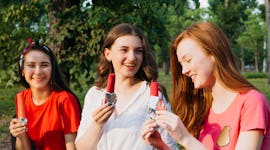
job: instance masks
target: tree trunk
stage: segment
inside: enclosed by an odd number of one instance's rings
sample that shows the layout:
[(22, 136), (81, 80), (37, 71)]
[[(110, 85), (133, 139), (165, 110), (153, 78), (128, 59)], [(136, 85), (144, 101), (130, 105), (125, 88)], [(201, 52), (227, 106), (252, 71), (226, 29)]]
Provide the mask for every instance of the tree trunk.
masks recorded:
[(268, 84), (270, 84), (270, 8), (269, 4), (270, 6), (270, 2), (269, 0), (265, 0), (265, 10), (266, 14), (267, 30), (267, 65), (268, 71), (267, 69), (268, 75)]
[(244, 50), (241, 46), (241, 52), (240, 63), (240, 67), (242, 72), (245, 71), (245, 66), (244, 55), (245, 57), (244, 52)]
[(257, 42), (255, 40), (254, 45), (254, 49), (253, 47), (254, 51), (254, 55), (255, 65), (255, 71), (258, 72), (259, 72), (258, 58), (259, 54), (258, 56)]
[[(56, 38), (59, 32), (59, 27), (56, 28), (55, 25), (62, 19), (67, 19), (65, 18), (57, 18), (56, 15), (64, 11), (65, 9), (70, 8), (74, 6), (77, 6), (79, 9), (80, 1), (78, 0), (50, 0), (49, 3), (48, 8), (48, 12), (49, 24), (50, 32), (49, 34), (51, 38), (52, 39), (56, 41), (57, 41), (57, 38)], [(61, 59), (60, 52), (60, 51), (68, 49), (68, 48), (73, 46), (74, 37), (69, 38), (65, 37), (63, 41), (57, 42), (62, 44), (56, 44), (55, 42), (51, 42), (49, 45), (50, 48), (54, 51), (57, 58), (57, 59)], [(61, 69), (66, 76), (68, 83), (70, 79), (69, 69), (67, 66), (61, 66)]]

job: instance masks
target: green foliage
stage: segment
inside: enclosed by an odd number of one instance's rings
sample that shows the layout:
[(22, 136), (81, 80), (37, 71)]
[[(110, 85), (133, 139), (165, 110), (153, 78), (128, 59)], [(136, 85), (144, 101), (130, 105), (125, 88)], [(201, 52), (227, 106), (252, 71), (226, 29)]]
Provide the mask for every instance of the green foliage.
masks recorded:
[(0, 82), (7, 82), (7, 86), (13, 85), (17, 80), (16, 72), (18, 67), (16, 65), (20, 54), (26, 44), (26, 39), (30, 37), (37, 39), (43, 39), (45, 35), (46, 35), (48, 31), (45, 27), (47, 21), (45, 15), (44, 17), (45, 10), (43, 6), (43, 2), (38, 1), (34, 0), (35, 1), (24, 1), (26, 2), (14, 1), (8, 2), (6, 1), (0, 5), (0, 21), (1, 25), (0, 30), (0, 41), (1, 45), (0, 46), (1, 50), (0, 59), (0, 67), (4, 70), (6, 70), (6, 74), (0, 77)]
[[(242, 68), (247, 65), (252, 63), (258, 71), (262, 70), (262, 66), (265, 55), (265, 51), (263, 47), (263, 44), (265, 40), (265, 30), (264, 19), (262, 19), (262, 14), (266, 11), (258, 11), (263, 9), (263, 7), (258, 5), (257, 0), (239, 1), (231, 1), (223, 0), (217, 1), (213, 0), (209, 0), (209, 10), (211, 11), (209, 19), (210, 21), (214, 22), (220, 26), (228, 37), (231, 43), (237, 62), (241, 62)], [(252, 52), (252, 57), (246, 56), (251, 54), (249, 53)]]
[[(266, 28), (265, 24), (261, 18), (259, 13), (253, 12), (253, 10), (249, 9), (248, 8), (245, 12), (249, 19), (243, 22), (245, 26), (245, 31), (241, 33), (237, 39), (238, 44), (248, 52), (252, 52), (252, 56), (250, 57), (253, 57), (254, 63), (248, 63), (254, 65), (256, 68), (256, 70), (260, 70), (262, 69), (263, 59), (264, 58), (266, 57), (266, 50), (263, 46), (266, 38)], [(243, 55), (245, 58), (246, 53), (242, 53), (242, 57)], [(247, 59), (245, 60), (249, 60), (251, 59)]]
[[(252, 9), (257, 7), (255, 0), (245, 1), (229, 1), (228, 7), (224, 7), (224, 0), (220, 1), (209, 0), (210, 9), (199, 9), (200, 4), (198, 0), (193, 0), (194, 5), (191, 5), (191, 1), (185, 0), (178, 1), (164, 0), (151, 1), (139, 0), (131, 0), (127, 1), (123, 0), (116, 1), (112, 0), (93, 0), (85, 6), (77, 5), (79, 1), (65, 1), (62, 6), (66, 4), (75, 4), (60, 11), (50, 12), (52, 6), (58, 10), (63, 9), (57, 5), (52, 5), (56, 1), (41, 0), (43, 1), (34, 0), (16, 1), (3, 1), (0, 5), (0, 20), (1, 24), (0, 29), (0, 40), (1, 46), (0, 65), (5, 71), (5, 75), (0, 77), (0, 82), (4, 82), (11, 86), (17, 83), (17, 61), (22, 50), (27, 44), (26, 40), (29, 36), (35, 39), (41, 39), (54, 50), (63, 72), (68, 76), (73, 87), (78, 90), (82, 91), (85, 84), (90, 85), (94, 82), (96, 75), (96, 67), (104, 37), (111, 27), (122, 22), (126, 22), (131, 23), (139, 27), (146, 35), (151, 46), (157, 58), (159, 66), (169, 66), (169, 46), (173, 38), (186, 27), (198, 21), (209, 20), (216, 23), (222, 27), (230, 39), (232, 43), (236, 56), (241, 56), (240, 47), (236, 41), (240, 34), (247, 30), (245, 21), (249, 19), (245, 11), (248, 8)], [(57, 19), (54, 23), (53, 18), (49, 18), (50, 14)], [(266, 56), (260, 54), (260, 61)], [(249, 50), (250, 46), (242, 49), (245, 51)], [(56, 34), (51, 34), (52, 30), (56, 30)], [(81, 81), (82, 75), (85, 80)]]

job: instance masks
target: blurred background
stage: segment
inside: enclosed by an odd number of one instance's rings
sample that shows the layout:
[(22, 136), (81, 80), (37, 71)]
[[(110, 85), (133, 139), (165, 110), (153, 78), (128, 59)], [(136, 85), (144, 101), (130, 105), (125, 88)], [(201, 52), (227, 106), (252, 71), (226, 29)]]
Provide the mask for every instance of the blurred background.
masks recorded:
[(96, 66), (98, 58), (105, 35), (111, 27), (123, 22), (127, 22), (135, 25), (141, 29), (145, 34), (155, 54), (159, 67), (160, 76), (159, 81), (167, 87), (167, 91), (170, 95), (170, 75), (169, 52), (170, 44), (176, 35), (188, 26), (199, 21), (207, 21), (215, 23), (220, 26), (229, 38), (239, 70), (266, 95), (270, 100), (269, 71), (270, 66), (269, 17), (269, 5), (268, 0), (178, 0), (89, 0), (85, 1), (81, 0), (0, 0), (0, 114), (0, 149), (9, 148), (9, 134), (8, 128), (11, 117), (15, 114), (14, 107), (14, 94), (23, 88), (18, 84), (17, 67), (18, 60), (22, 51), (27, 44), (27, 38), (32, 38), (38, 40), (47, 45), (55, 52), (62, 70), (67, 77), (72, 88), (78, 96), (82, 104), (86, 92), (96, 78)]

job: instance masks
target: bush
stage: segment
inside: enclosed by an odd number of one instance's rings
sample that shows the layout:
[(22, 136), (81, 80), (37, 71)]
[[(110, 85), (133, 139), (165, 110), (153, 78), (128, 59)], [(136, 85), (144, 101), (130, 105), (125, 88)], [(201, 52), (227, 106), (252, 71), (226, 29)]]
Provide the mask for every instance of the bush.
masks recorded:
[(249, 79), (262, 78), (268, 78), (268, 74), (265, 72), (242, 72), (242, 74), (245, 78)]

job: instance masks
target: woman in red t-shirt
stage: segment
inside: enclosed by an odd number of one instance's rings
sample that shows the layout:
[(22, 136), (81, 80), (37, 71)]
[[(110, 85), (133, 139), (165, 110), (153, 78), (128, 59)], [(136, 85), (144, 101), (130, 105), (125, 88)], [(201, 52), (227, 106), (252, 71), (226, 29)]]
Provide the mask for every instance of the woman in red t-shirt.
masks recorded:
[(11, 120), (9, 129), (12, 136), (16, 137), (16, 149), (29, 149), (33, 148), (46, 150), (55, 149), (75, 149), (74, 143), (81, 116), (81, 107), (77, 98), (69, 88), (66, 83), (58, 65), (55, 57), (51, 49), (45, 45), (39, 43), (39, 42), (28, 39), (29, 45), (25, 48), (20, 56), (19, 63), (19, 73), (20, 81), (26, 89), (23, 90), (16, 95), (16, 111), (17, 117)]

